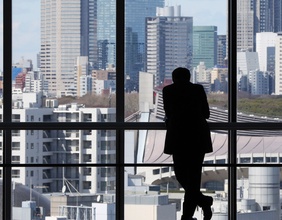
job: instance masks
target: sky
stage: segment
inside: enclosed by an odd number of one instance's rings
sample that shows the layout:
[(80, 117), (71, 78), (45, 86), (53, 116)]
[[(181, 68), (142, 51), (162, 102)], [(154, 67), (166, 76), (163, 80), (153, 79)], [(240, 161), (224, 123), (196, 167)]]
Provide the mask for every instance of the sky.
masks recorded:
[[(36, 64), (36, 57), (40, 50), (40, 0), (13, 0), (12, 19), (13, 27), (12, 31), (13, 39), (13, 62), (15, 63), (19, 62), (22, 58), (27, 59), (32, 59), (34, 64)], [(182, 16), (192, 16), (193, 18), (194, 25), (210, 25), (218, 27), (218, 34), (226, 34), (226, 24), (227, 16), (226, 18), (227, 0), (166, 0), (166, 6), (170, 6), (181, 5), (181, 10)], [(0, 16), (0, 41), (3, 42), (3, 16)], [(0, 57), (0, 70), (2, 70), (3, 64), (3, 56), (1, 52)], [(3, 0), (0, 0), (0, 13), (3, 14)], [(3, 51), (3, 46), (0, 42), (0, 52)]]

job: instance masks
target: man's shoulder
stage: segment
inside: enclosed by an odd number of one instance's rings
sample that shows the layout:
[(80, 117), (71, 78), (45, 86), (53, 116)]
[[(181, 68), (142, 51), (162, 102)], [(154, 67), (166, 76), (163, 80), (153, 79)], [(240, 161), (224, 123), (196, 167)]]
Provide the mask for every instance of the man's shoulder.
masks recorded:
[(204, 89), (203, 85), (195, 83), (194, 85), (193, 83), (193, 86), (195, 89), (202, 90)]
[(195, 87), (202, 88), (203, 86), (203, 85), (196, 83), (191, 84)]
[(164, 90), (162, 91), (166, 90), (170, 89), (174, 87), (174, 84), (170, 84), (165, 86), (164, 86), (162, 90)]

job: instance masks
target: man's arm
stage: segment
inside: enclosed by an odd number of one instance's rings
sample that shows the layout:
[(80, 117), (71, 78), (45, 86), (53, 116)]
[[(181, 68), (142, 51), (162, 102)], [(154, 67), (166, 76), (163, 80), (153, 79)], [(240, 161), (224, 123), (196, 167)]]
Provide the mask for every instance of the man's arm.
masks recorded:
[(201, 90), (202, 106), (202, 111), (204, 118), (208, 119), (210, 116), (210, 111), (208, 102), (206, 93), (203, 86), (201, 84)]
[(168, 99), (169, 94), (167, 93), (167, 89), (165, 86), (162, 91), (163, 101), (163, 108), (165, 113), (165, 117), (164, 120), (166, 124), (168, 123), (168, 119), (170, 115), (169, 114), (169, 102), (168, 104), (169, 100), (168, 101), (169, 97)]

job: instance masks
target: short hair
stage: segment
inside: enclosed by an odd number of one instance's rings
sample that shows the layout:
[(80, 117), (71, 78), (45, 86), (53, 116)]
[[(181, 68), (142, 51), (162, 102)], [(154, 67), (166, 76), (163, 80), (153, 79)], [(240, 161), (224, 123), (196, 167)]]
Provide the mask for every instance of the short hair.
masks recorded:
[(172, 73), (172, 78), (173, 82), (184, 81), (182, 80), (187, 81), (187, 80), (190, 81), (191, 75), (190, 71), (189, 70), (189, 69), (183, 67), (179, 67), (175, 69), (174, 69)]

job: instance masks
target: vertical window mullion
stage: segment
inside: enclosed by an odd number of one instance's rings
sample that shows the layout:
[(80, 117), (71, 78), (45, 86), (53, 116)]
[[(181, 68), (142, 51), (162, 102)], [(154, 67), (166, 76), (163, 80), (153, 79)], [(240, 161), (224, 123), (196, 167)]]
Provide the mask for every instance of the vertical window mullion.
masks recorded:
[[(125, 107), (124, 98), (124, 51), (125, 33), (124, 35), (125, 27), (125, 0), (116, 0), (116, 74), (116, 82), (117, 86), (116, 93), (116, 117), (117, 123), (124, 123), (124, 105)], [(124, 132), (125, 132), (124, 128), (120, 128), (116, 130), (117, 139), (116, 144), (117, 144), (116, 151), (116, 160), (117, 162), (116, 173), (116, 220), (124, 220), (124, 141)]]
[[(6, 125), (11, 124), (12, 114), (12, 87), (12, 53), (12, 1), (3, 1), (3, 73), (4, 77), (3, 100), (3, 121)], [(3, 193), (3, 207), (2, 205), (3, 218), (8, 220), (12, 219), (11, 197), (11, 188), (12, 184), (11, 171), (11, 143), (12, 139), (11, 134), (11, 129), (9, 126), (5, 126), (5, 130), (3, 132)]]
[[(237, 62), (237, 5), (237, 0), (229, 0), (228, 3), (228, 123), (236, 123), (237, 121), (237, 70), (236, 66)], [(236, 220), (237, 215), (236, 196), (236, 186), (237, 154), (237, 135), (236, 124), (235, 125), (235, 130), (234, 128), (228, 131), (228, 161), (229, 165), (228, 170), (228, 194), (230, 195), (228, 198), (228, 207), (229, 205), (228, 219)]]

